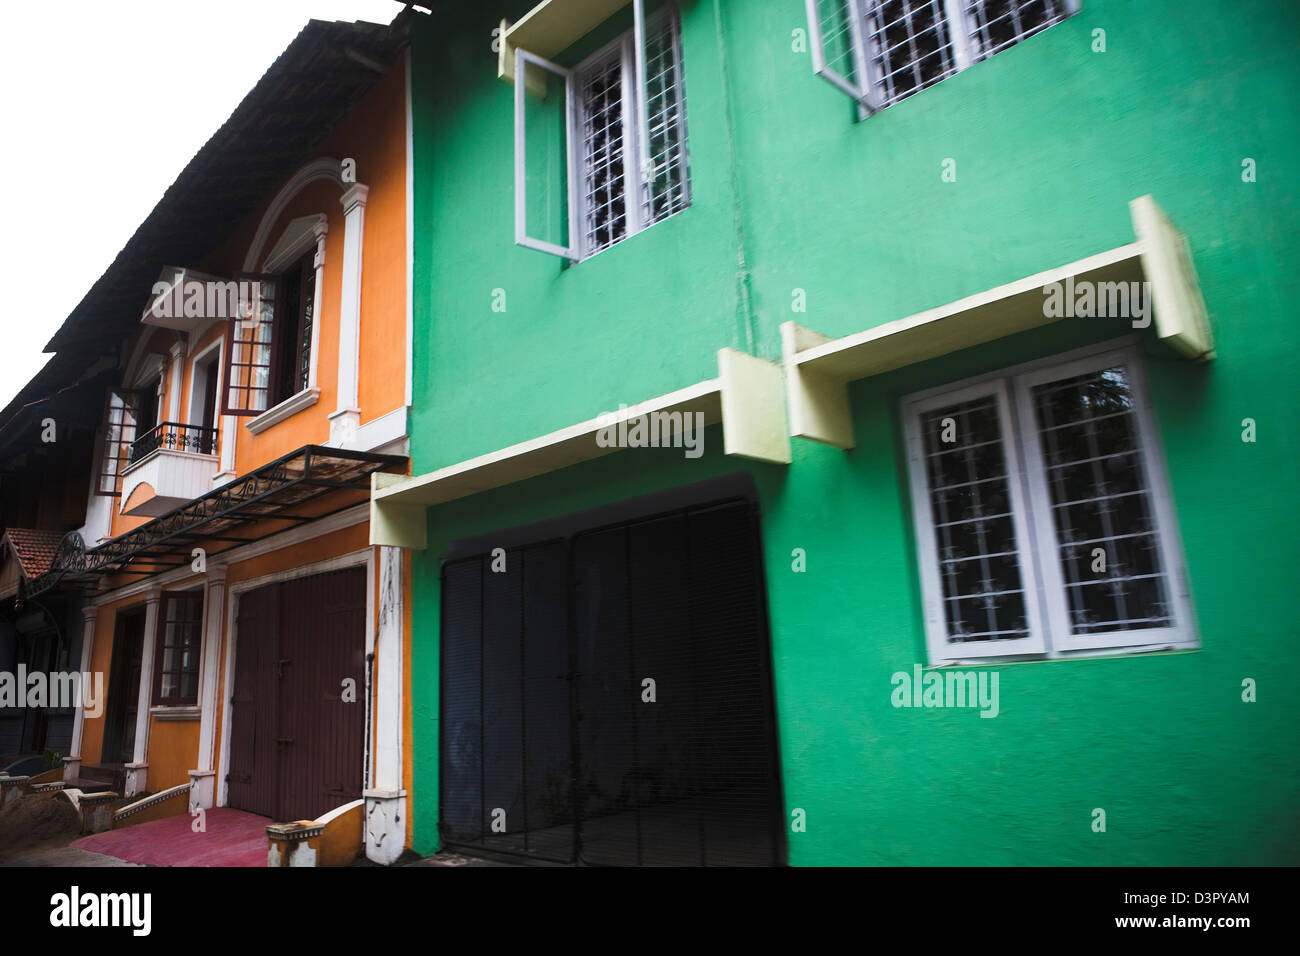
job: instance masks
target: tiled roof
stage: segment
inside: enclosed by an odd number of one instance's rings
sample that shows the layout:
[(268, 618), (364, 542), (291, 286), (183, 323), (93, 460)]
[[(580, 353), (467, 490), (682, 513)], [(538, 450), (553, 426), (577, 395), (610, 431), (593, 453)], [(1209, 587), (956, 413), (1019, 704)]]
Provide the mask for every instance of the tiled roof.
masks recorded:
[(25, 577), (30, 578), (45, 572), (50, 568), (59, 544), (63, 537), (60, 533), (19, 528), (9, 528), (6, 532), (3, 540), (7, 541), (18, 558)]

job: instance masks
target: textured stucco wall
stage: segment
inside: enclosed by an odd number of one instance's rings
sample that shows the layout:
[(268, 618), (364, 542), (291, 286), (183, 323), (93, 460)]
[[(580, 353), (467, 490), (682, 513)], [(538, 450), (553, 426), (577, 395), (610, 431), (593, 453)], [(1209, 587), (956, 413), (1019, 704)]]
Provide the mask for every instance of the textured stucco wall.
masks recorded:
[[(693, 207), (576, 267), (513, 245), (511, 88), (495, 78), (489, 31), (503, 15), (514, 20), (528, 4), (492, 4), (418, 31), (414, 44), (416, 218), (414, 472), (421, 473), (713, 376), (713, 352), (724, 345), (778, 358), (780, 322), (791, 319), (830, 335), (844, 335), (1132, 241), (1127, 201), (1150, 192), (1188, 237), (1217, 340), (1218, 358), (1206, 368), (1173, 359), (1143, 339), (1156, 420), (1175, 500), (1202, 647), (1189, 653), (999, 665), (1001, 715), (983, 721), (972, 711), (894, 710), (889, 675), (926, 659), (898, 404), (904, 394), (1129, 332), (1078, 319), (856, 383), (850, 391), (858, 446), (849, 454), (796, 439), (791, 467), (752, 466), (761, 490), (786, 806), (807, 811), (807, 832), (790, 834), (791, 864), (1293, 864), (1300, 855), (1295, 809), (1300, 771), (1291, 725), (1298, 632), (1292, 608), (1296, 431), (1291, 407), (1297, 368), (1294, 316), (1300, 97), (1300, 15), (1283, 3), (1086, 0), (1079, 15), (861, 123), (846, 98), (812, 75), (807, 54), (791, 49), (804, 15), (799, 0), (684, 0), (682, 10)], [(721, 434), (711, 428), (699, 462), (653, 450), (631, 451), (429, 511), (430, 548), (413, 556), (412, 708), (418, 851), (436, 847), (438, 556), (456, 538), (750, 466), (720, 457)], [(1259, 681), (1258, 703), (1240, 701), (1244, 677)], [(789, 570), (794, 547), (808, 551), (807, 573)], [(1259, 441), (1241, 442), (1241, 420), (1255, 418)], [(1095, 807), (1107, 811), (1107, 833), (1090, 830)], [(491, 311), (493, 288), (506, 289), (507, 312)], [(1242, 159), (1256, 160), (1257, 182), (1242, 182)], [(805, 290), (808, 312), (791, 313), (794, 289)], [(956, 183), (940, 179), (944, 159), (956, 160)], [(1106, 53), (1092, 51), (1096, 29), (1105, 30)]]

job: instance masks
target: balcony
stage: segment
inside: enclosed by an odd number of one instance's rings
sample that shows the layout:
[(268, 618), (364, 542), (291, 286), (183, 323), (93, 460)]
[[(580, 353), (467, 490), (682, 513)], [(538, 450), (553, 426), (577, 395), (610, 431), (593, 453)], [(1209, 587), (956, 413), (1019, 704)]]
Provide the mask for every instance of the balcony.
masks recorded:
[(123, 474), (121, 513), (134, 516), (156, 517), (182, 505), (210, 490), (212, 475), (216, 465), (217, 431), (210, 427), (174, 422), (163, 422), (134, 440), (131, 444)]
[(216, 450), (216, 428), (171, 422), (164, 422), (147, 432), (131, 444), (128, 460), (128, 467), (142, 461), (155, 451), (162, 448), (208, 456), (214, 455)]

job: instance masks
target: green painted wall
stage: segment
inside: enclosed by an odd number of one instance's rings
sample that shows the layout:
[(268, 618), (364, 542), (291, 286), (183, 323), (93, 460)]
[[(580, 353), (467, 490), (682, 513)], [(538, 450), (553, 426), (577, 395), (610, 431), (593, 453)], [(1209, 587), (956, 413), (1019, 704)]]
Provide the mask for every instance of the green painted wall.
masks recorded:
[[(437, 848), (438, 557), (453, 539), (750, 467), (761, 492), (786, 804), (807, 811), (807, 832), (789, 835), (791, 864), (1244, 864), (1300, 861), (1295, 679), (1300, 633), (1293, 607), (1297, 469), (1295, 316), (1300, 126), (1300, 13), (1279, 2), (1085, 0), (1081, 14), (865, 121), (791, 47), (804, 22), (801, 0), (682, 0), (683, 40), (693, 206), (576, 267), (513, 245), (512, 88), (496, 78), (490, 32), (502, 16), (515, 20), (529, 4), (489, 3), (421, 22), (413, 39), (416, 210), (414, 472), (426, 472), (716, 375), (714, 352), (725, 345), (777, 359), (780, 323), (790, 318), (829, 335), (847, 334), (1132, 241), (1127, 201), (1150, 192), (1189, 238), (1219, 350), (1210, 366), (1189, 365), (1142, 341), (1203, 643), (1197, 652), (999, 665), (1001, 714), (892, 708), (890, 674), (926, 660), (898, 404), (904, 394), (1128, 332), (1097, 320), (1073, 320), (857, 383), (851, 389), (858, 448), (848, 453), (795, 439), (792, 466), (753, 466), (720, 455), (720, 433), (710, 428), (702, 460), (663, 450), (635, 450), (429, 510), (429, 550), (415, 554), (413, 684), (416, 850)], [(1244, 677), (1259, 682), (1258, 703), (1240, 702)], [(789, 570), (794, 547), (807, 549), (807, 573)], [(1107, 810), (1107, 833), (1090, 831), (1092, 808)], [(1241, 420), (1256, 419), (1258, 442), (1241, 442)], [(791, 313), (793, 290), (806, 291), (807, 314)], [(1245, 157), (1257, 161), (1257, 182), (1241, 181)], [(942, 182), (941, 162), (956, 160), (957, 182)], [(1105, 30), (1106, 53), (1092, 52), (1095, 29)], [(506, 312), (493, 312), (494, 289), (505, 289)]]

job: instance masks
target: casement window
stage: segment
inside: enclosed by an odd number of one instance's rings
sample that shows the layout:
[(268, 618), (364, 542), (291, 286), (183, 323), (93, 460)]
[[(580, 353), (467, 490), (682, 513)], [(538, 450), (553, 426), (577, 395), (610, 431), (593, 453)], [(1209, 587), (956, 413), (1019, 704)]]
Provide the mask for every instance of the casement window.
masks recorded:
[(203, 591), (164, 592), (159, 607), (154, 663), (153, 688), (153, 705), (158, 706), (196, 706), (197, 702), (202, 626)]
[(304, 255), (281, 274), (247, 274), (240, 276), (241, 299), (238, 313), (229, 319), (224, 374), (225, 382), (222, 415), (255, 416), (291, 397), (307, 386), (311, 365), (312, 326), (314, 321), (315, 273), (313, 250)]
[(119, 497), (121, 493), (122, 475), (130, 459), (132, 443), (137, 435), (137, 405), (139, 393), (129, 389), (110, 389), (106, 398), (102, 422), (99, 433), (100, 443), (98, 450), (94, 492), (96, 496)]
[(635, 27), (570, 70), (520, 48), (516, 49), (516, 242), (521, 245), (573, 260), (585, 259), (687, 207), (690, 202), (688, 161), (679, 21), (676, 9), (671, 5), (646, 18), (638, 0), (634, 4)]
[(806, 0), (814, 72), (860, 103), (866, 112), (882, 109), (1067, 18), (1078, 10), (1079, 0)]
[(916, 532), (931, 664), (1013, 656), (1051, 656), (1110, 648), (1192, 646), (1195, 638), (1178, 536), (1136, 352), (1120, 350), (1048, 365), (910, 399), (904, 404)]
[(277, 365), (273, 378), (275, 386), (272, 393), (272, 403), (277, 404), (305, 388), (309, 379), (311, 360), (312, 326), (314, 318), (315, 272), (314, 249), (298, 259), (281, 277), (284, 299), (279, 331), (283, 338), (277, 352)]

